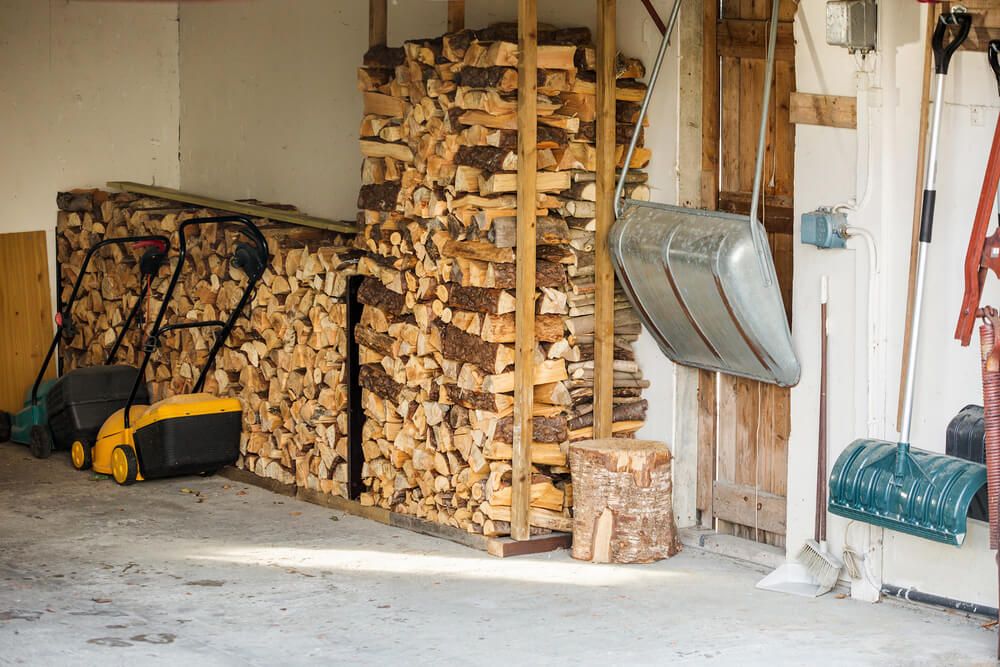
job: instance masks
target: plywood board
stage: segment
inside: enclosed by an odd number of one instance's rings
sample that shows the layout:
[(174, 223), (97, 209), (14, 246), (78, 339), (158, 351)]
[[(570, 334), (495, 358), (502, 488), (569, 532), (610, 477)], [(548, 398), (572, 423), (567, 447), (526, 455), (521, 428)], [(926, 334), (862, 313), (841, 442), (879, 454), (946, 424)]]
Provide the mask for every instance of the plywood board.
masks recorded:
[[(0, 234), (0, 341), (0, 409), (14, 413), (22, 406), (25, 392), (34, 382), (40, 365), (52, 340), (53, 330), (46, 236), (44, 231)], [(54, 377), (56, 369), (52, 361), (46, 377)]]

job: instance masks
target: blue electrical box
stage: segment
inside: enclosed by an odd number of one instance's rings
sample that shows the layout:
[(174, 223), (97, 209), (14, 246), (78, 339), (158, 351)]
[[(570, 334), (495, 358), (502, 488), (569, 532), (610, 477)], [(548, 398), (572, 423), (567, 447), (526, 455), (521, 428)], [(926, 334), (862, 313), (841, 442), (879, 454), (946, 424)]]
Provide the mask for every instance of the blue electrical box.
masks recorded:
[(827, 208), (821, 208), (803, 214), (801, 222), (801, 241), (805, 244), (810, 244), (825, 249), (837, 249), (846, 247), (846, 241), (840, 232), (847, 226), (847, 219), (846, 214)]

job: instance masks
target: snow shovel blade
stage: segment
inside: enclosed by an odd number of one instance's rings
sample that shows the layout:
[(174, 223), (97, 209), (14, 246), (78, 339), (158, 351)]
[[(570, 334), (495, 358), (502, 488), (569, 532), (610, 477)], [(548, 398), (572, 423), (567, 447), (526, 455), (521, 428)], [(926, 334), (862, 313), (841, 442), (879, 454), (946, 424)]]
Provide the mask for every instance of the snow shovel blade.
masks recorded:
[(943, 454), (934, 453), (891, 442), (869, 439), (858, 439), (848, 446), (838, 458), (831, 472), (829, 506), (831, 513), (942, 543), (961, 546), (966, 536), (966, 518), (969, 507), (978, 492), (986, 483), (986, 469), (984, 465)]
[(764, 243), (765, 262), (770, 280), (766, 281), (750, 228), (747, 216), (627, 200), (625, 209), (610, 231), (609, 242), (618, 278), (628, 298), (664, 354), (677, 363), (731, 374), (789, 387), (799, 382), (800, 366), (793, 349), (786, 314), (769, 250)]

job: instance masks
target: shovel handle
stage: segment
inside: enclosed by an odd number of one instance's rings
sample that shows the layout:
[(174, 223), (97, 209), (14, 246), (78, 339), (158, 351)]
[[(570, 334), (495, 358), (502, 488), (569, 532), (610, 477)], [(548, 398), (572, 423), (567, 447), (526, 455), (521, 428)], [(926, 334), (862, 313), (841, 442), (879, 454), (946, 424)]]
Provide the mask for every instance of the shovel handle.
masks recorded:
[[(935, 73), (946, 75), (953, 55), (969, 36), (972, 20), (971, 14), (963, 12), (950, 12), (941, 15), (937, 24), (932, 39), (932, 46), (935, 63)], [(945, 42), (946, 35), (950, 37), (950, 41)]]

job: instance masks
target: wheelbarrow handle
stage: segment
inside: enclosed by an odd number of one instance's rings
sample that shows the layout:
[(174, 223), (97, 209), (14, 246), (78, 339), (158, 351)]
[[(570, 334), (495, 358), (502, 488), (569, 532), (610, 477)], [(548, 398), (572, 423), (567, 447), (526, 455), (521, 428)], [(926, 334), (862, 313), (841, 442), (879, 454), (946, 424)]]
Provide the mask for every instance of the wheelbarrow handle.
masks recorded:
[[(932, 46), (935, 63), (935, 72), (946, 76), (953, 55), (967, 39), (971, 30), (972, 19), (971, 15), (965, 12), (956, 12), (943, 13), (939, 19), (932, 38)], [(949, 42), (945, 43), (946, 35), (951, 38)]]
[(624, 187), (630, 163), (638, 142), (643, 123), (647, 114), (649, 104), (671, 36), (675, 27), (683, 0), (675, 0), (666, 28), (663, 33), (661, 43), (652, 69), (647, 87), (624, 159), (623, 165), (617, 183), (614, 194), (613, 212), (616, 219), (624, 211), (623, 202)]
[(998, 87), (998, 91), (1000, 91), (1000, 40), (992, 40), (988, 43), (987, 52), (988, 61), (997, 81)]

